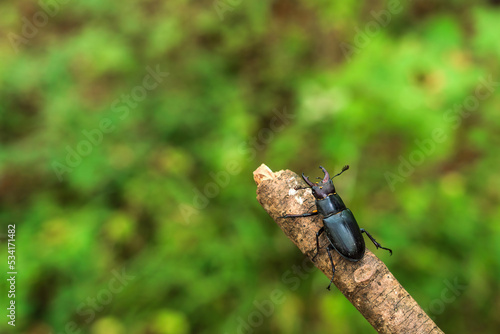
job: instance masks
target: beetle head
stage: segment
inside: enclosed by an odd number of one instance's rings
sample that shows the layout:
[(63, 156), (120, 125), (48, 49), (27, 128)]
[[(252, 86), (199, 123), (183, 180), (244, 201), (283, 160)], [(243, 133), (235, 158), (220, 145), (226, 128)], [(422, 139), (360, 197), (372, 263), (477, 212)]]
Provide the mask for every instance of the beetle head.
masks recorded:
[(324, 177), (322, 181), (317, 183), (313, 183), (302, 173), (302, 177), (307, 184), (311, 187), (313, 196), (317, 199), (323, 199), (336, 192), (332, 179), (342, 173), (350, 167), (345, 165), (340, 173), (331, 178), (330, 177), (328, 172), (321, 166), (320, 167), (324, 173)]

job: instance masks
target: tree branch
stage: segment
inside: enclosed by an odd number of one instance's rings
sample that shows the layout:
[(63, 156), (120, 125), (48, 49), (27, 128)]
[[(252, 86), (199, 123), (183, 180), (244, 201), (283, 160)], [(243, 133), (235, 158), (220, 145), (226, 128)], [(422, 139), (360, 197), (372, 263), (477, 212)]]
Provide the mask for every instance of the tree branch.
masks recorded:
[[(343, 258), (336, 252), (332, 252), (334, 263), (336, 267), (335, 278), (333, 282), (337, 287), (379, 333), (430, 333), (434, 334), (443, 333), (389, 271), (385, 264), (367, 249), (364, 258), (358, 262), (351, 262)], [(302, 252), (311, 258), (316, 249), (316, 233), (323, 224), (320, 216), (301, 218), (277, 218), (287, 213), (302, 213), (315, 203), (310, 190), (295, 190), (295, 186), (303, 186), (303, 182), (298, 175), (289, 170), (281, 171), (274, 173), (263, 163), (254, 173), (254, 179), (257, 184), (257, 198), (263, 207), (283, 231), (287, 237), (291, 239)], [(314, 263), (330, 280), (332, 272), (326, 251), (322, 248)], [(326, 237), (322, 235), (320, 245), (326, 245)]]

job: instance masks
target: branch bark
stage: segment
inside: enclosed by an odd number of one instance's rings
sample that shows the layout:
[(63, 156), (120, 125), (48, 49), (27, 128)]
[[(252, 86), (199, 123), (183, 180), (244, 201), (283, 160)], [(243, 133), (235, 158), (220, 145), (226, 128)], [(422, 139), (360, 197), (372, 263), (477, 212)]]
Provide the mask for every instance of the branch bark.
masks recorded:
[[(334, 262), (336, 269), (334, 284), (368, 321), (378, 333), (430, 333), (434, 334), (443, 333), (390, 272), (383, 262), (367, 249), (364, 258), (358, 262), (351, 262), (343, 258), (336, 252), (332, 252)], [(305, 255), (311, 258), (316, 249), (315, 233), (322, 227), (322, 218), (318, 216), (302, 218), (277, 218), (286, 213), (302, 213), (315, 203), (310, 189), (304, 190), (295, 190), (296, 185), (304, 186), (300, 176), (289, 170), (281, 171), (274, 173), (263, 163), (254, 173), (254, 179), (257, 184), (257, 199), (263, 207), (283, 231)], [(332, 272), (326, 252), (323, 247), (314, 263), (328, 278), (327, 284), (331, 277)], [(325, 236), (322, 236), (320, 244), (325, 245)]]

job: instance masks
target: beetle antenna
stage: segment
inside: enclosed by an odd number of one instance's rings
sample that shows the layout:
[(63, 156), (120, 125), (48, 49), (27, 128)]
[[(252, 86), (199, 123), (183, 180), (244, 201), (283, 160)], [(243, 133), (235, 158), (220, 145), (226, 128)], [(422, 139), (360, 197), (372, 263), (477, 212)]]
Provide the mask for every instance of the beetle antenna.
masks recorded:
[(349, 165), (345, 165), (342, 169), (341, 172), (332, 177), (332, 179), (340, 175), (345, 171), (349, 169)]

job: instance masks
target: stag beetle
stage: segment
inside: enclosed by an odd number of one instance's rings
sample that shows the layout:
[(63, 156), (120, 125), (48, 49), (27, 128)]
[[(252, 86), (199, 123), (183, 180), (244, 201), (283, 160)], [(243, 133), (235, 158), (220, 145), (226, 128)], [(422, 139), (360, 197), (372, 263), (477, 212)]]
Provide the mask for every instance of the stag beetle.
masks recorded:
[(317, 209), (310, 213), (298, 214), (286, 214), (279, 218), (307, 217), (319, 214), (323, 216), (323, 225), (316, 234), (316, 238), (317, 250), (312, 259), (313, 261), (319, 253), (319, 237), (325, 231), (330, 244), (326, 248), (327, 252), (332, 268), (332, 277), (327, 288), (329, 290), (334, 278), (335, 270), (330, 250), (335, 250), (342, 256), (350, 261), (357, 262), (363, 258), (365, 251), (365, 244), (362, 233), (366, 234), (377, 248), (388, 250), (392, 256), (392, 250), (381, 246), (365, 229), (360, 229), (351, 211), (346, 207), (341, 198), (336, 192), (332, 179), (340, 175), (349, 168), (348, 164), (342, 168), (341, 172), (330, 178), (329, 174), (322, 166), (318, 167), (324, 172), (324, 177), (322, 181), (318, 183), (312, 183), (302, 172), (302, 177), (308, 186), (296, 188), (295, 190), (311, 188)]

